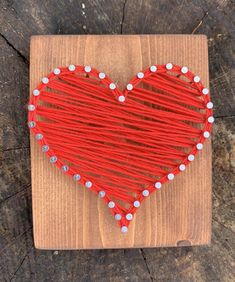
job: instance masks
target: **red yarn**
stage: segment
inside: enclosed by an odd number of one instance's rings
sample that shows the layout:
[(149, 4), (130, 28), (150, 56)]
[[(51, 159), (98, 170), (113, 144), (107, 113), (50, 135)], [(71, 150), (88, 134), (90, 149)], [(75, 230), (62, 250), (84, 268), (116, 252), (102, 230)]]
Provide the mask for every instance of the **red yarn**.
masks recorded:
[[(169, 172), (175, 175), (180, 172), (179, 165), (189, 163), (188, 156), (197, 154), (197, 144), (205, 142), (204, 131), (211, 131), (211, 125), (208, 121), (208, 117), (212, 116), (212, 109), (208, 109), (209, 95), (201, 94), (204, 87), (201, 82), (194, 82), (194, 74), (189, 71), (184, 75), (180, 67), (175, 65), (168, 71), (165, 65), (158, 65), (156, 73), (148, 69), (143, 72), (144, 76), (141, 80), (136, 76), (129, 82), (134, 88), (129, 92), (126, 88), (123, 92), (116, 88), (112, 91), (108, 86), (113, 83), (107, 75), (104, 79), (99, 79), (99, 72), (93, 69), (87, 74), (83, 66), (76, 66), (75, 70), (71, 71), (67, 68), (59, 68), (60, 74), (56, 75), (52, 73), (47, 76), (49, 80), (48, 84), (40, 83), (36, 89), (41, 93), (36, 96), (32, 95), (29, 104), (35, 105), (36, 109), (29, 112), (29, 122), (36, 122), (35, 126), (30, 125), (34, 134), (42, 134), (40, 142), (41, 146), (48, 145), (50, 149), (46, 153), (49, 157), (54, 156), (58, 158), (55, 164), (61, 169), (63, 165), (67, 165), (69, 169), (66, 173), (71, 176), (75, 174), (81, 175), (80, 183), (85, 184), (87, 180), (92, 182), (91, 190), (97, 193), (102, 190), (106, 193), (103, 199), (108, 203), (113, 200), (116, 206), (110, 209), (113, 214), (119, 214), (123, 217), (119, 222), (120, 226), (128, 226), (129, 222), (125, 217), (128, 213), (134, 214), (137, 209), (132, 203), (137, 200), (141, 202), (145, 197), (141, 193), (146, 189), (151, 193), (157, 189), (153, 186), (155, 182), (165, 183), (168, 179)], [(120, 96), (125, 96), (125, 103), (118, 100)]]

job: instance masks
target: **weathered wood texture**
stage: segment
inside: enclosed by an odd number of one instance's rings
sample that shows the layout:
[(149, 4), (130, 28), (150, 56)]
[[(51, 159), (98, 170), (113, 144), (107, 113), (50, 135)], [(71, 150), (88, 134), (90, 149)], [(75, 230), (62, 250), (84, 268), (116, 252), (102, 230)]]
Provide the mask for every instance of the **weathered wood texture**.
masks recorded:
[[(143, 202), (130, 226), (127, 234), (122, 234), (113, 217), (109, 212), (107, 206), (98, 196), (76, 183), (50, 164), (47, 157), (43, 155), (35, 139), (31, 137), (32, 183), (34, 237), (35, 247), (43, 249), (76, 249), (148, 247), (209, 244), (211, 236), (211, 144), (209, 139), (205, 144), (202, 152), (198, 154), (194, 162), (188, 166), (186, 171), (171, 182), (164, 185), (164, 189), (155, 193)], [(103, 35), (85, 36), (34, 36), (31, 41), (30, 64), (30, 92), (36, 87), (42, 77), (58, 66), (65, 66), (71, 63), (82, 65), (90, 65), (97, 69), (106, 73), (123, 89), (130, 79), (138, 72), (158, 62), (160, 64), (170, 61), (178, 65), (186, 65), (201, 77), (204, 84), (208, 87), (209, 80), (208, 73), (208, 54), (206, 37), (197, 35), (165, 36), (144, 35), (138, 36)]]
[[(0, 281), (198, 281), (234, 281), (234, 230), (234, 216), (232, 212), (234, 192), (234, 140), (235, 136), (234, 99), (234, 61), (232, 45), (234, 38), (234, 1), (216, 1), (212, 0), (202, 1), (169, 1), (165, 0), (155, 1), (142, 1), (136, 0), (116, 1), (60, 1), (0, 0), (0, 7), (0, 61), (1, 65), (0, 76), (0, 112), (1, 144), (0, 215)], [(23, 109), (28, 99), (28, 74), (29, 36), (37, 34), (60, 34), (107, 33), (176, 33), (203, 33), (208, 36), (210, 69), (210, 87), (212, 91), (212, 99), (215, 104), (216, 123), (214, 128), (213, 145), (213, 225), (211, 247), (196, 247), (149, 249), (86, 251), (66, 251), (56, 252), (35, 250), (33, 246), (31, 214), (31, 200), (28, 131), (26, 127), (26, 113)]]

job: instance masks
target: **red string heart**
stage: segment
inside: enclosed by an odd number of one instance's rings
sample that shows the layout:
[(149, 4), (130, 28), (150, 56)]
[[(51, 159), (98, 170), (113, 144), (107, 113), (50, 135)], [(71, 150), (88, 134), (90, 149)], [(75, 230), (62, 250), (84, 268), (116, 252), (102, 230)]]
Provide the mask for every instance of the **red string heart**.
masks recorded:
[(204, 140), (209, 137), (213, 121), (212, 110), (213, 105), (210, 101), (208, 89), (203, 86), (199, 77), (194, 75), (187, 67), (180, 67), (170, 63), (165, 65), (155, 65), (136, 75), (129, 83), (124, 91), (119, 90), (116, 85), (107, 75), (88, 66), (77, 66), (71, 65), (67, 68), (57, 68), (51, 73), (33, 90), (28, 107), (29, 113), (28, 117), (29, 125), (50, 161), (65, 173), (92, 191), (98, 194), (103, 199), (118, 222), (123, 233), (127, 232), (129, 224), (142, 201), (153, 192), (161, 188), (163, 183), (173, 179), (177, 174), (185, 170), (186, 166), (193, 160), (197, 151), (202, 149)]

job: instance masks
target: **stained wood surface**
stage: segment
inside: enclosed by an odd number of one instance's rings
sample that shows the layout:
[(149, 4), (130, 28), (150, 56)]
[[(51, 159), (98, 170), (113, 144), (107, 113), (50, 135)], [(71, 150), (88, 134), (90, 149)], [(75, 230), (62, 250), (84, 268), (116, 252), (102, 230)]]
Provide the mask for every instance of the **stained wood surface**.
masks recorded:
[[(235, 237), (233, 204), (234, 190), (234, 146), (235, 122), (233, 73), (234, 69), (233, 47), (234, 37), (234, 1), (217, 1), (209, 0), (181, 1), (155, 0), (139, 1), (134, 0), (74, 1), (59, 1), (55, 0), (45, 1), (20, 0), (16, 1), (1, 0), (0, 5), (0, 64), (0, 79), (1, 83), (0, 92), (0, 135), (1, 161), (0, 186), (0, 281), (141, 281), (217, 281), (234, 281), (234, 251)], [(216, 119), (212, 136), (213, 160), (213, 189), (212, 240), (210, 246), (183, 247), (179, 248), (107, 250), (67, 251), (42, 251), (34, 248), (32, 231), (30, 163), (28, 130), (26, 122), (28, 93), (29, 39), (32, 34), (86, 34), (145, 33), (168, 34), (166, 33), (206, 34), (208, 38), (209, 55), (210, 87), (215, 110), (214, 115)]]
[[(49, 249), (75, 249), (148, 247), (209, 244), (211, 235), (211, 150), (210, 141), (206, 142), (203, 151), (198, 154), (195, 161), (187, 167), (186, 172), (176, 177), (173, 182), (166, 185), (143, 202), (130, 226), (127, 234), (122, 234), (117, 224), (103, 201), (93, 193), (78, 184), (49, 163), (48, 158), (42, 154), (40, 148), (35, 140), (31, 137), (32, 190), (34, 239), (36, 248)], [(200, 76), (204, 84), (208, 88), (208, 61), (207, 40), (205, 36), (194, 35), (170, 36), (141, 35), (123, 36), (118, 35), (106, 36), (36, 36), (31, 39), (30, 68), (30, 90), (34, 89), (43, 77), (56, 67), (61, 66), (66, 66), (72, 63), (78, 65), (89, 65), (108, 74), (117, 83), (120, 88), (124, 88), (127, 83), (137, 72), (154, 64), (161, 64), (172, 62), (181, 66), (186, 65), (194, 72)]]

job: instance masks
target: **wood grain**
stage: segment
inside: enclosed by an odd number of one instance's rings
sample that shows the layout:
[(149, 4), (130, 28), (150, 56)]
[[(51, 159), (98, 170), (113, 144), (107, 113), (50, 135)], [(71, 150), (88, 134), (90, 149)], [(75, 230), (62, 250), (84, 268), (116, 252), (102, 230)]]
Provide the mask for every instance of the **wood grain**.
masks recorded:
[[(188, 167), (186, 172), (176, 177), (172, 183), (166, 184), (164, 188), (153, 195), (143, 203), (129, 229), (126, 235), (120, 234), (119, 228), (102, 201), (75, 183), (56, 168), (49, 164), (48, 160), (41, 152), (35, 141), (31, 138), (32, 193), (33, 207), (33, 225), (35, 247), (42, 249), (79, 249), (147, 247), (208, 244), (211, 236), (211, 148), (210, 141), (206, 142), (203, 151), (198, 154), (195, 161)], [(201, 77), (205, 85), (209, 85), (207, 44), (206, 37), (197, 35), (185, 35), (159, 36), (155, 35), (101, 36), (69, 36), (34, 36), (31, 40), (30, 63), (30, 87), (31, 91), (39, 82), (41, 77), (47, 74), (55, 67), (68, 65), (72, 63), (80, 65), (90, 65), (110, 75), (121, 88), (140, 70), (154, 64), (161, 64), (171, 62), (181, 65), (186, 65)]]

